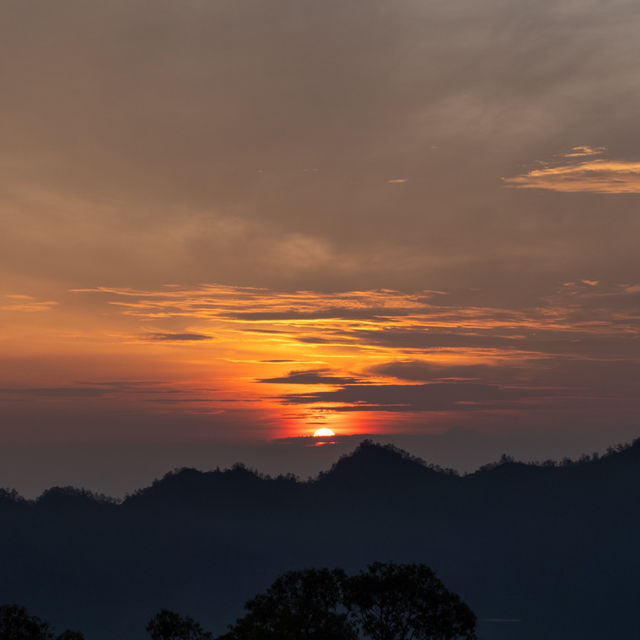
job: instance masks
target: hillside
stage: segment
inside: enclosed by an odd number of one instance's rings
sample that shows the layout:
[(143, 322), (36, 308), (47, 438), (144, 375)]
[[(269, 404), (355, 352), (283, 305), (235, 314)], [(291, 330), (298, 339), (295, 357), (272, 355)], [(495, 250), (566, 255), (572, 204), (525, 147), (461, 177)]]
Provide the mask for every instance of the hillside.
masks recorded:
[(287, 569), (328, 565), (357, 570), (370, 561), (424, 562), (434, 567), (448, 586), (462, 595), (480, 618), (480, 639), (598, 639), (633, 636), (637, 627), (634, 612), (640, 602), (636, 584), (640, 566), (640, 441), (609, 451), (608, 455), (559, 464), (524, 464), (507, 458), (465, 476), (433, 467), (393, 447), (366, 442), (313, 481), (301, 482), (290, 476), (269, 479), (240, 465), (226, 471), (176, 470), (120, 502), (72, 488), (52, 488), (35, 501), (26, 501), (11, 491), (0, 492), (0, 565), (5, 578), (0, 584), (0, 602), (20, 602), (58, 625), (82, 629), (89, 640), (142, 639), (145, 622), (162, 606), (191, 615), (218, 634), (237, 616), (246, 600)]

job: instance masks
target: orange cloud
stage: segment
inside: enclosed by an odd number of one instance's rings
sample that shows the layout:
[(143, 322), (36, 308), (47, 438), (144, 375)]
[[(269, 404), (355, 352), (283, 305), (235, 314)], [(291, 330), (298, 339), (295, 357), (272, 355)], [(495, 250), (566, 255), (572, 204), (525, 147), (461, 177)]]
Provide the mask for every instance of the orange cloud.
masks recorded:
[(48, 300), (39, 300), (30, 295), (24, 294), (8, 294), (4, 297), (8, 299), (8, 303), (0, 306), (0, 310), (6, 311), (27, 312), (37, 312), (48, 311), (57, 306), (59, 302)]
[(576, 147), (562, 156), (563, 160), (557, 163), (542, 163), (542, 167), (531, 170), (523, 174), (502, 179), (507, 186), (524, 189), (542, 189), (569, 193), (640, 194), (640, 161), (611, 160), (593, 157), (602, 154), (605, 148)]
[(570, 151), (563, 154), (563, 157), (568, 158), (588, 157), (602, 154), (606, 150), (605, 147), (576, 146), (572, 147)]

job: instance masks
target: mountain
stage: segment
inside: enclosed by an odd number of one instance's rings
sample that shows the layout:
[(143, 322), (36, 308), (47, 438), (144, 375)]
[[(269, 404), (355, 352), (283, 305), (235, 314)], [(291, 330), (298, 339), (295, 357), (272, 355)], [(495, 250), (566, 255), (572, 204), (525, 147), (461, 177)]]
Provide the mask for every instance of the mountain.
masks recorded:
[(447, 586), (461, 595), (478, 614), (481, 640), (561, 640), (595, 640), (636, 636), (635, 612), (640, 602), (637, 580), (640, 570), (640, 441), (574, 462), (527, 464), (505, 458), (464, 477), (430, 465), (398, 449), (366, 442), (313, 481), (301, 482), (290, 476), (268, 478), (239, 464), (226, 471), (177, 470), (119, 502), (73, 488), (51, 488), (35, 501), (27, 501), (10, 491), (0, 491), (0, 602), (20, 603), (59, 626), (83, 629), (88, 640), (143, 640), (145, 622), (163, 606), (191, 616), (218, 634), (240, 614), (244, 602), (288, 569), (339, 565), (352, 572), (373, 561), (423, 562), (433, 567)]

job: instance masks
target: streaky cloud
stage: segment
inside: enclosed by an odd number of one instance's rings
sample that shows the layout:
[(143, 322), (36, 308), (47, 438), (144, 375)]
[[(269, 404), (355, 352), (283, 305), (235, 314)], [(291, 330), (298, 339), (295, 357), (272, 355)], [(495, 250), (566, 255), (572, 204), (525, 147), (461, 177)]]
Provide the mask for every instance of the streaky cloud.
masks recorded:
[(159, 342), (191, 342), (208, 341), (214, 339), (210, 335), (198, 333), (151, 333), (142, 335), (143, 339)]
[(291, 371), (286, 376), (259, 379), (257, 382), (275, 384), (293, 384), (316, 385), (341, 385), (352, 384), (358, 382), (358, 378), (331, 375), (326, 369), (313, 370)]
[(573, 148), (562, 156), (562, 161), (551, 163), (542, 163), (541, 167), (530, 170), (522, 174), (502, 179), (505, 185), (520, 189), (538, 189), (569, 193), (624, 194), (640, 194), (640, 161), (620, 160), (612, 160), (596, 157), (604, 152), (604, 148), (594, 148), (586, 146)]

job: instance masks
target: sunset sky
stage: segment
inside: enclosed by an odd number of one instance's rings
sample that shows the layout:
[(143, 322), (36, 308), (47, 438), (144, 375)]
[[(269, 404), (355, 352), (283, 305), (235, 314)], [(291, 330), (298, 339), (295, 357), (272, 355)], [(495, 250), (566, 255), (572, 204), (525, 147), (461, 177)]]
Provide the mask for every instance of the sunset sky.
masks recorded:
[[(0, 328), (0, 483), (28, 493), (60, 482), (117, 493), (134, 488), (173, 467), (186, 464), (209, 468), (242, 460), (267, 472), (316, 473), (366, 435), (402, 446), (430, 461), (468, 471), (505, 451), (527, 459), (587, 453), (640, 435), (640, 38), (640, 5), (629, 0), (530, 2), (520, 0), (79, 0), (5, 0), (0, 3)], [(322, 426), (337, 433), (334, 446), (314, 447), (309, 435)]]

